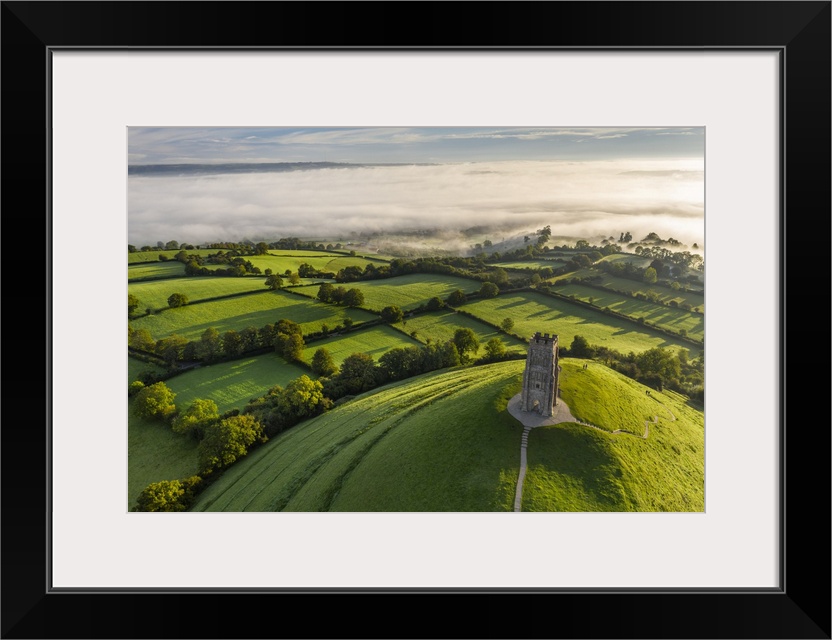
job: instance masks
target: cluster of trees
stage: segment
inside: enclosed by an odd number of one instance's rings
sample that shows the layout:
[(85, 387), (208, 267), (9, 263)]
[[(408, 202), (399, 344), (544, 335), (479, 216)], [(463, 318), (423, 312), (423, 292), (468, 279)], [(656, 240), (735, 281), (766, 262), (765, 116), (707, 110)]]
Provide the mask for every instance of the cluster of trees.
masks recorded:
[(342, 286), (335, 286), (330, 283), (322, 283), (317, 294), (317, 298), (323, 302), (350, 307), (359, 307), (363, 305), (365, 301), (363, 292), (357, 288), (353, 288), (347, 289)]
[(278, 385), (271, 388), (265, 395), (251, 400), (242, 412), (242, 416), (249, 418), (262, 425), (266, 437), (271, 437), (302, 421), (316, 416), (332, 407), (332, 401), (324, 396), (322, 383), (304, 375), (292, 381), (284, 388)]
[(382, 355), (377, 364), (371, 355), (363, 353), (355, 353), (344, 360), (336, 372), (321, 380), (324, 395), (334, 401), (344, 397), (363, 393), (384, 384), (431, 371), (454, 366), (461, 364), (460, 353), (452, 340), (444, 343), (429, 343), (421, 347), (413, 346), (393, 349)]
[(195, 249), (194, 245), (183, 243), (181, 244), (174, 240), (166, 242), (158, 241), (155, 246), (146, 245), (139, 248), (132, 244), (128, 244), (128, 253), (143, 252), (148, 252), (156, 250), (166, 250), (168, 251), (182, 249), (191, 250)]
[(601, 361), (613, 369), (645, 385), (660, 391), (666, 388), (682, 393), (700, 402), (704, 401), (704, 351), (696, 359), (691, 359), (688, 351), (684, 349), (677, 351), (656, 347), (637, 354), (631, 352), (626, 354), (604, 346), (592, 345), (583, 337), (577, 334), (568, 348), (560, 348), (560, 355), (564, 357), (591, 358)]
[(137, 417), (168, 423), (173, 431), (197, 439), (199, 475), (184, 479), (153, 483), (146, 487), (137, 499), (137, 511), (183, 511), (190, 507), (197, 491), (203, 482), (203, 478), (232, 464), (239, 458), (245, 456), (252, 447), (268, 440), (262, 424), (252, 415), (241, 415), (236, 409), (220, 415), (217, 406), (212, 400), (196, 399), (183, 412), (178, 412), (174, 403), (175, 395), (163, 381), (146, 386), (138, 380), (131, 383), (130, 392), (134, 396), (133, 411)]
[(258, 329), (252, 326), (239, 331), (231, 329), (222, 334), (214, 327), (207, 328), (202, 334), (199, 340), (190, 341), (176, 333), (155, 341), (147, 329), (128, 329), (128, 345), (136, 350), (158, 356), (171, 368), (178, 362), (190, 362), (197, 361), (212, 363), (220, 360), (237, 358), (243, 354), (263, 349), (273, 348), (278, 354), (291, 361), (301, 361), (305, 344), (301, 326), (293, 321), (282, 319), (275, 323), (269, 323)]

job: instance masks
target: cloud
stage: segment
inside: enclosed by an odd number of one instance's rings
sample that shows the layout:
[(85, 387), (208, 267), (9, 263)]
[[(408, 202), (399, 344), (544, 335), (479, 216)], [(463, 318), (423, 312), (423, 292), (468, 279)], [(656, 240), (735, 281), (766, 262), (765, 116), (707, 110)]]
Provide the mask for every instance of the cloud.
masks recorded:
[[(129, 242), (140, 246), (173, 239), (181, 242), (202, 243), (219, 240), (270, 239), (289, 236), (334, 238), (351, 232), (441, 228), (451, 231), (477, 225), (532, 230), (549, 223), (555, 233), (617, 235), (622, 231), (664, 233), (690, 242), (701, 241), (704, 235), (704, 189), (701, 160), (664, 160), (654, 161), (554, 162), (503, 162), (349, 168), (305, 171), (179, 176), (128, 176)], [(692, 178), (679, 181), (673, 176), (681, 171)]]

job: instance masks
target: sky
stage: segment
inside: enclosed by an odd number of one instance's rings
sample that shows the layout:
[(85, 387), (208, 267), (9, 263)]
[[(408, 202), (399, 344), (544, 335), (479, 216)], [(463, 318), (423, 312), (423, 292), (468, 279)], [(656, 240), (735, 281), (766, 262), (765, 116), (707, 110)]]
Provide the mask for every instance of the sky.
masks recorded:
[[(619, 235), (621, 231), (654, 232), (690, 243), (704, 240), (704, 129), (700, 127), (674, 128), (549, 128), (545, 127), (447, 128), (403, 127), (367, 128), (129, 128), (128, 134), (130, 174), (128, 180), (129, 242), (138, 246), (171, 240), (196, 244), (221, 240), (273, 240), (290, 235), (302, 237), (343, 236), (352, 232), (440, 229), (451, 232), (476, 225), (500, 227), (502, 236), (517, 235), (549, 223), (555, 236)], [(360, 166), (273, 171), (273, 167), (252, 167), (243, 172), (229, 172), (220, 167), (156, 172), (148, 166), (139, 174), (135, 165), (219, 165), (231, 163), (304, 163), (308, 162), (348, 163)], [(394, 163), (401, 166), (366, 166)]]

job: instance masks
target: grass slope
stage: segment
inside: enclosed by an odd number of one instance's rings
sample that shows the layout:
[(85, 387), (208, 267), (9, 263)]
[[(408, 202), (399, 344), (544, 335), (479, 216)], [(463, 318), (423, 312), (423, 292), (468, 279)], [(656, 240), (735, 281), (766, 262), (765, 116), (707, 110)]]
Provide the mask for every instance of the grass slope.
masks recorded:
[(315, 352), (322, 347), (327, 349), (337, 365), (354, 353), (365, 353), (371, 355), (377, 362), (379, 357), (391, 349), (412, 346), (421, 346), (421, 343), (400, 332), (386, 325), (380, 325), (312, 342), (304, 349), (302, 359), (310, 365)]
[[(411, 274), (392, 278), (343, 284), (347, 289), (357, 288), (363, 292), (365, 299), (363, 308), (377, 312), (389, 305), (395, 305), (405, 310), (417, 307), (434, 297), (446, 298), (453, 290), (461, 289), (467, 293), (479, 290), (481, 282), (452, 276), (428, 274)], [(318, 287), (304, 287), (297, 289), (299, 293), (313, 297), (317, 295)]]
[(185, 271), (185, 265), (177, 261), (168, 261), (149, 264), (136, 264), (128, 265), (128, 281), (153, 278), (171, 278), (183, 275)]
[(633, 298), (609, 291), (605, 291), (587, 286), (570, 284), (553, 289), (558, 293), (568, 296), (574, 295), (577, 299), (588, 302), (599, 308), (609, 307), (610, 309), (636, 319), (641, 318), (662, 327), (677, 331), (684, 328), (689, 336), (698, 339), (704, 339), (704, 317), (700, 314), (692, 313), (684, 310)]
[(216, 403), (221, 413), (231, 409), (242, 409), (250, 399), (262, 395), (270, 388), (275, 385), (285, 386), (290, 381), (304, 375), (315, 377), (310, 371), (303, 367), (287, 362), (275, 354), (271, 353), (250, 358), (211, 365), (190, 370), (167, 381), (168, 386), (176, 393), (175, 403), (178, 409), (183, 410), (195, 399), (211, 399)]
[(562, 345), (569, 346), (576, 335), (584, 336), (591, 344), (604, 345), (626, 353), (630, 351), (640, 352), (653, 347), (690, 348), (686, 343), (678, 342), (659, 332), (573, 304), (533, 292), (502, 295), (492, 299), (473, 301), (460, 308), (498, 326), (506, 316), (514, 320), (514, 334), (531, 336), (537, 331), (557, 334)]
[(133, 507), (141, 491), (150, 483), (188, 477), (198, 472), (197, 442), (189, 437), (173, 433), (168, 423), (137, 418), (132, 413), (133, 400), (128, 405), (129, 414), (128, 425), (128, 482), (127, 509)]
[(181, 293), (186, 295), (191, 303), (199, 300), (254, 291), (266, 292), (265, 277), (254, 278), (210, 277), (183, 277), (156, 281), (128, 283), (128, 293), (135, 295), (140, 300), (139, 311), (144, 311), (148, 306), (156, 309), (168, 307), (167, 299), (173, 293)]
[(528, 452), (528, 470), (524, 484), (522, 510), (527, 511), (704, 511), (704, 415), (686, 404), (684, 397), (671, 392), (645, 394), (646, 387), (594, 362), (584, 371), (581, 360), (563, 359), (561, 363), (561, 394), (575, 416), (609, 430), (623, 429), (643, 436), (646, 418), (650, 420), (648, 438), (642, 439), (626, 434), (610, 434), (573, 423), (533, 429), (530, 434)]
[(131, 322), (133, 329), (143, 328), (149, 330), (152, 336), (157, 339), (176, 333), (190, 340), (198, 339), (207, 328), (213, 327), (222, 333), (230, 329), (239, 330), (252, 326), (258, 328), (281, 319), (288, 319), (301, 324), (304, 334), (319, 331), (322, 324), (328, 324), (331, 328), (343, 322), (343, 318), (348, 316), (357, 322), (375, 319), (373, 315), (365, 311), (329, 305), (284, 292), (265, 291), (261, 294), (195, 304), (168, 310), (154, 315), (141, 317)]
[(572, 277), (580, 277), (603, 276), (597, 284), (620, 291), (630, 292), (645, 292), (649, 290), (657, 292), (664, 303), (668, 303), (673, 299), (679, 304), (687, 302), (694, 308), (698, 308), (703, 313), (705, 309), (703, 294), (694, 292), (676, 291), (669, 287), (659, 284), (648, 284), (608, 274), (600, 270), (588, 268), (562, 275), (559, 280), (567, 280)]
[(514, 337), (501, 332), (484, 323), (470, 317), (447, 310), (421, 314), (392, 325), (409, 335), (413, 330), (417, 331), (416, 339), (425, 342), (428, 338), (437, 343), (442, 343), (453, 339), (455, 331), (459, 328), (470, 328), (476, 335), (480, 343), (480, 348), (477, 357), (485, 355), (485, 345), (488, 340), (495, 337), (500, 337), (509, 352), (526, 353), (527, 344)]
[(427, 374), (364, 395), (324, 415), (292, 428), (234, 465), (199, 497), (194, 511), (511, 511), (518, 473), (521, 426), (504, 410), (507, 400), (518, 389), (523, 363), (513, 362)]

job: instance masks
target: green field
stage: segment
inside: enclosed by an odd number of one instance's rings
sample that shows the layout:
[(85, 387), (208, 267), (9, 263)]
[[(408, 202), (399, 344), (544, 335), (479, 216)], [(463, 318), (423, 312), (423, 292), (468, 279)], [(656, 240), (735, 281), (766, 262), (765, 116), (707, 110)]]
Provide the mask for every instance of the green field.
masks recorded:
[(138, 379), (139, 375), (144, 372), (162, 373), (166, 370), (163, 367), (148, 363), (133, 357), (128, 357), (128, 384)]
[(645, 292), (649, 290), (655, 291), (664, 304), (674, 300), (679, 304), (685, 302), (689, 303), (692, 307), (704, 312), (704, 294), (680, 290), (676, 291), (669, 287), (659, 284), (647, 284), (608, 274), (596, 269), (582, 269), (560, 277), (560, 280), (567, 280), (573, 277), (587, 277), (601, 275), (602, 279), (595, 284), (620, 291), (631, 292)]
[(613, 254), (604, 257), (597, 262), (614, 262), (631, 263), (640, 268), (646, 268), (652, 262), (652, 258), (646, 258), (635, 254), (625, 253), (619, 253)]
[(650, 419), (648, 438), (644, 439), (625, 434), (607, 434), (595, 429), (571, 423), (533, 429), (530, 434), (528, 449), (528, 469), (524, 484), (522, 507), (523, 511), (704, 511), (704, 415), (686, 404), (683, 397), (671, 392), (645, 394), (645, 387), (597, 363), (591, 363), (585, 371), (580, 360), (562, 359), (561, 394), (575, 416), (609, 429), (624, 429), (643, 435), (646, 417)]
[(412, 346), (421, 346), (421, 343), (395, 329), (385, 325), (380, 325), (312, 342), (303, 350), (303, 360), (310, 364), (317, 349), (324, 347), (329, 351), (336, 365), (340, 365), (343, 360), (355, 353), (365, 353), (371, 355), (377, 361), (379, 357), (391, 349)]
[(635, 319), (642, 318), (656, 325), (675, 331), (685, 328), (688, 336), (697, 339), (704, 339), (704, 315), (685, 311), (681, 309), (632, 298), (624, 295), (581, 285), (572, 285), (558, 286), (554, 291), (563, 295), (573, 296), (585, 302), (591, 302), (595, 306), (601, 308), (608, 307), (612, 310), (626, 315)]
[(373, 315), (365, 311), (333, 306), (281, 291), (265, 291), (261, 294), (254, 294), (227, 299), (189, 305), (133, 320), (130, 325), (135, 329), (146, 328), (155, 340), (176, 333), (190, 340), (198, 339), (207, 328), (213, 327), (222, 333), (230, 329), (241, 330), (251, 326), (258, 328), (281, 319), (288, 319), (301, 324), (304, 334), (320, 331), (322, 323), (332, 328), (341, 323), (346, 316), (357, 322), (375, 319)]
[[(478, 291), (481, 286), (481, 282), (452, 276), (429, 274), (412, 274), (386, 279), (341, 284), (347, 289), (356, 288), (363, 292), (365, 299), (363, 308), (378, 312), (386, 306), (395, 305), (405, 310), (413, 309), (425, 303), (433, 297), (445, 298), (456, 289), (461, 289), (467, 293)], [(317, 295), (318, 287), (305, 287), (297, 290), (313, 297)]]
[(147, 264), (136, 264), (128, 265), (128, 281), (135, 280), (157, 278), (174, 278), (178, 276), (184, 275), (185, 267), (183, 263), (176, 261), (170, 261)]
[(512, 261), (493, 263), (492, 266), (508, 269), (538, 269), (546, 267), (556, 269), (565, 265), (566, 261), (556, 260), (540, 260)]
[[(233, 409), (242, 409), (250, 399), (264, 394), (274, 385), (286, 386), (288, 382), (302, 375), (314, 377), (307, 369), (287, 362), (275, 354), (268, 354), (251, 358), (197, 368), (169, 379), (165, 383), (176, 395), (174, 401), (179, 411), (185, 410), (195, 399), (210, 399), (216, 403), (220, 413)], [(132, 408), (128, 420), (129, 435), (128, 450), (128, 506), (132, 506), (137, 496), (149, 483), (183, 478), (197, 473), (196, 442), (190, 438), (173, 433), (167, 423), (142, 419), (132, 416)], [(162, 370), (129, 357), (128, 381), (136, 380), (141, 371), (148, 369)]]
[(175, 403), (181, 411), (196, 399), (210, 399), (216, 403), (221, 413), (231, 409), (242, 409), (250, 399), (263, 395), (270, 388), (275, 385), (285, 386), (291, 381), (303, 375), (315, 377), (309, 370), (299, 365), (290, 363), (273, 353), (206, 366), (190, 370), (167, 381), (168, 386), (176, 393)]
[(477, 320), (450, 310), (441, 310), (417, 315), (393, 326), (409, 334), (413, 331), (417, 331), (416, 339), (425, 342), (429, 338), (435, 343), (442, 343), (453, 339), (455, 331), (459, 328), (470, 328), (476, 335), (480, 343), (480, 348), (476, 357), (485, 355), (485, 343), (492, 338), (499, 337), (504, 342), (508, 351), (518, 353), (526, 353), (527, 344), (510, 335), (500, 332), (488, 325)]
[(518, 473), (521, 426), (504, 410), (508, 398), (518, 390), (523, 363), (515, 362), (442, 372), (430, 373), (382, 388), (284, 432), (237, 463), (199, 497), (193, 511), (339, 511), (358, 512), (511, 511)]
[(198, 465), (196, 447), (198, 442), (190, 437), (173, 433), (167, 422), (140, 419), (132, 415), (132, 400), (128, 406), (128, 484), (127, 509), (133, 507), (138, 496), (148, 484), (165, 480), (173, 480), (188, 477), (197, 473)]
[(581, 335), (594, 345), (606, 346), (624, 352), (640, 352), (653, 347), (690, 348), (687, 344), (673, 339), (657, 331), (574, 304), (533, 292), (505, 294), (492, 299), (474, 301), (463, 305), (462, 309), (497, 326), (507, 316), (514, 321), (513, 333), (522, 336), (531, 336), (537, 331), (557, 334), (562, 345), (569, 346), (576, 335)]
[[(154, 251), (128, 253), (128, 264), (134, 263), (159, 261), (159, 255), (161, 254), (171, 260), (178, 254), (180, 250), (152, 250)], [(192, 250), (185, 250), (188, 255), (198, 255), (205, 256), (217, 253), (218, 249), (196, 249)]]
[(167, 280), (132, 283), (128, 284), (128, 293), (135, 295), (140, 300), (139, 311), (143, 311), (147, 306), (156, 309), (164, 308), (168, 306), (167, 298), (173, 293), (182, 293), (186, 295), (191, 303), (199, 300), (256, 291), (264, 293), (268, 291), (265, 285), (265, 277), (254, 278), (232, 277), (183, 277)]

